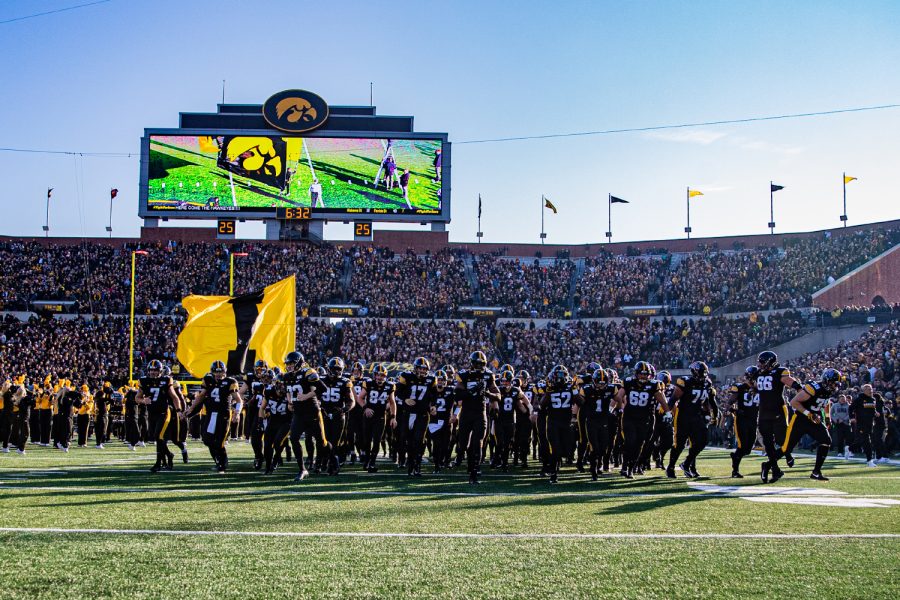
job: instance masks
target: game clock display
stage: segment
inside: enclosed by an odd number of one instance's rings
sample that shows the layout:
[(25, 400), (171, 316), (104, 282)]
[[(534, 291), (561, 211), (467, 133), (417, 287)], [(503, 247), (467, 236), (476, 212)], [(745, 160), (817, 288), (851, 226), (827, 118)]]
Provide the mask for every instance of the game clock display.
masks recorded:
[(443, 208), (443, 141), (439, 139), (308, 137), (284, 135), (151, 135), (146, 163), (146, 215), (188, 215), (192, 212), (218, 213), (231, 212), (256, 213), (290, 219), (352, 214), (359, 215), (440, 216)]

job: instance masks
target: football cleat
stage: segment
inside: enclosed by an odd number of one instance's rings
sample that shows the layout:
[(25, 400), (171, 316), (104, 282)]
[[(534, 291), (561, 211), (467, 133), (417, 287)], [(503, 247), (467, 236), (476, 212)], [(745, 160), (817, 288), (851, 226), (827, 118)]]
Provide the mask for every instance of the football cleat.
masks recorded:
[(738, 471), (732, 471), (731, 477), (735, 479), (740, 479), (745, 477)]
[(810, 475), (810, 479), (821, 481), (829, 481), (829, 478), (828, 478), (821, 474), (821, 472), (812, 472)]
[(772, 469), (771, 475), (769, 479), (769, 483), (775, 483), (784, 476), (784, 471), (776, 467)]
[(296, 475), (294, 481), (297, 482), (301, 482), (307, 478), (309, 474), (309, 472), (305, 469), (303, 469)]
[(792, 454), (786, 454), (785, 457), (785, 461), (788, 467), (791, 468), (793, 467), (795, 463), (795, 459)]
[(763, 462), (761, 468), (761, 472), (760, 476), (762, 483), (768, 483), (769, 481), (770, 464), (767, 462)]

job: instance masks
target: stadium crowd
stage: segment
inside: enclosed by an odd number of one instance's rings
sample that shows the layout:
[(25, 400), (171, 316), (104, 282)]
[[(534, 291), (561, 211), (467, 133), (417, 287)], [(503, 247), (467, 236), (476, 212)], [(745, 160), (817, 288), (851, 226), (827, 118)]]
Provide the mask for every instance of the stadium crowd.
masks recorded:
[(510, 316), (540, 318), (560, 318), (571, 314), (568, 303), (571, 282), (575, 269), (575, 263), (566, 259), (549, 259), (553, 261), (546, 265), (536, 258), (532, 261), (503, 258), (492, 254), (480, 254), (473, 264), (483, 306), (504, 306)]

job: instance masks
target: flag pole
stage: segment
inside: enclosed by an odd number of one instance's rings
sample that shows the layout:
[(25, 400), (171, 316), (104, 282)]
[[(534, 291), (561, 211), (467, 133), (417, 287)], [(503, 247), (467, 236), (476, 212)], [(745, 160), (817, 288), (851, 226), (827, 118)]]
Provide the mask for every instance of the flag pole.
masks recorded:
[(775, 225), (774, 218), (774, 204), (773, 197), (774, 199), (773, 183), (774, 182), (770, 181), (770, 219), (769, 226), (771, 235), (774, 235), (774, 229)]
[(111, 190), (110, 194), (109, 207), (109, 224), (106, 229), (109, 233), (110, 240), (112, 236), (112, 225), (113, 203), (113, 196)]
[(687, 217), (687, 225), (684, 230), (687, 235), (687, 239), (690, 239), (691, 230), (690, 223), (690, 189), (688, 185), (686, 195)]
[(478, 224), (477, 239), (477, 243), (480, 244), (482, 239), (483, 235), (481, 228), (481, 218), (482, 206), (481, 197), (479, 193), (478, 207), (477, 220)]
[(847, 227), (847, 220), (848, 220), (847, 216), (846, 193), (846, 175), (845, 171), (842, 175), (843, 193), (843, 213), (841, 217), (841, 221), (842, 221), (845, 228)]
[(134, 311), (135, 291), (136, 251), (132, 251), (131, 258), (131, 278), (130, 301), (130, 315), (129, 338), (129, 385), (134, 379), (134, 328)]
[(542, 194), (541, 203), (541, 236), (540, 234), (541, 244), (543, 245), (546, 237), (544, 225), (545, 200)]
[(45, 224), (43, 228), (45, 234), (45, 238), (49, 237), (49, 205), (51, 193), (52, 188), (48, 190), (46, 201), (46, 205)]
[(611, 243), (612, 234), (611, 221), (611, 193), (608, 193), (608, 229), (606, 233), (607, 241), (609, 243)]

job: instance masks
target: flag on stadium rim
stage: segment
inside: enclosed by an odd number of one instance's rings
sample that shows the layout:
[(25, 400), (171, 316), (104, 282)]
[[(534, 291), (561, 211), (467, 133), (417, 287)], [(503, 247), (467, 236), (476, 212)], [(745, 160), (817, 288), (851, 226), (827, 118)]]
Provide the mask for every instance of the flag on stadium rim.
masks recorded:
[(696, 190), (689, 190), (689, 197), (701, 196), (704, 195), (703, 192)]
[(116, 198), (118, 193), (118, 189), (116, 188), (112, 188), (110, 192), (110, 197), (111, 199), (115, 199)]
[(610, 196), (610, 202), (613, 203), (628, 203), (630, 202), (626, 200), (615, 196)]
[(855, 180), (857, 180), (857, 178), (856, 177), (848, 176), (845, 175), (844, 178), (844, 182), (845, 184)]
[(542, 196), (544, 200), (544, 208), (546, 208), (552, 210), (554, 214), (557, 214), (557, 209), (553, 203), (548, 199), (546, 197)]
[(478, 200), (478, 218), (481, 218), (482, 214), (482, 201), (481, 196), (479, 193)]
[(181, 303), (189, 315), (178, 338), (176, 356), (193, 376), (202, 378), (213, 361), (220, 360), (226, 362), (228, 374), (242, 373), (259, 358), (271, 365), (283, 366), (283, 358), (296, 347), (296, 289), (295, 276), (291, 276), (256, 292), (235, 297), (190, 295), (184, 298)]
[(779, 191), (785, 188), (783, 187), (785, 186), (778, 185), (773, 183), (771, 184), (770, 185), (770, 191), (773, 192)]
[(48, 188), (47, 195), (47, 197), (48, 201), (51, 197), (51, 193), (52, 195), (53, 188)]

